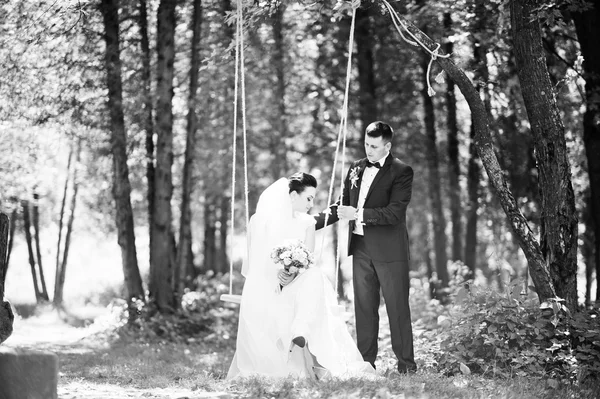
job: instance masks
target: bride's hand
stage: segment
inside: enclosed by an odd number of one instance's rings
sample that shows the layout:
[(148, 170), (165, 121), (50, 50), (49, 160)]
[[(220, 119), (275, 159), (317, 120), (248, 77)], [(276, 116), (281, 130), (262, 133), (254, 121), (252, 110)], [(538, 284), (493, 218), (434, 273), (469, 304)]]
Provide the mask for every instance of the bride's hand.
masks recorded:
[(278, 274), (278, 276), (279, 282), (281, 286), (285, 286), (291, 282), (294, 278), (295, 277), (295, 273), (290, 273), (284, 270), (280, 270)]

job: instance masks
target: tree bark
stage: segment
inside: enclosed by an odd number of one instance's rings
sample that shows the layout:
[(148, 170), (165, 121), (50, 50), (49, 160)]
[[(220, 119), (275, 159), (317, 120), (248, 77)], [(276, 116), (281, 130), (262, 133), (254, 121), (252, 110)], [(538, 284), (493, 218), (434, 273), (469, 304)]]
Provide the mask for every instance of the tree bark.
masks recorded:
[(474, 122), (472, 122), (470, 132), (469, 156), (467, 178), (468, 205), (466, 215), (465, 251), (464, 256), (465, 265), (469, 268), (470, 274), (469, 278), (474, 278), (475, 274), (477, 259), (477, 229), (479, 202), (480, 172), (476, 144), (476, 132), (474, 126)]
[(72, 146), (68, 156), (67, 167), (67, 175), (64, 186), (59, 216), (58, 235), (58, 240), (56, 250), (55, 280), (53, 301), (54, 307), (61, 307), (63, 300), (63, 287), (59, 284), (62, 264), (60, 259), (61, 257), (61, 250), (63, 226), (63, 222), (65, 211), (67, 196), (68, 185), (70, 179), (72, 158), (73, 154), (73, 150)]
[(587, 159), (590, 184), (591, 200), (591, 209), (594, 232), (594, 256), (597, 282), (596, 301), (600, 301), (600, 49), (597, 42), (600, 35), (600, 4), (596, 2), (593, 10), (576, 13), (572, 13), (582, 54), (584, 58), (583, 67), (585, 81), (586, 107), (583, 123), (583, 136)]
[(424, 110), (424, 118), (428, 176), (429, 197), (430, 201), (434, 239), (435, 266), (442, 287), (448, 287), (449, 279), (447, 265), (447, 239), (445, 230), (446, 222), (444, 217), (441, 193), (441, 181), (439, 173), (439, 163), (436, 142), (435, 115), (433, 102), (428, 93), (427, 78), (427, 69), (429, 60), (429, 56), (423, 55), (421, 64), (422, 70), (422, 80), (423, 86), (421, 91), (422, 95)]
[(8, 215), (0, 212), (0, 303), (3, 301), (5, 289), (5, 281), (7, 269), (8, 236), (9, 236), (10, 221)]
[(5, 273), (5, 277), (10, 263), (10, 261), (11, 256), (14, 240), (14, 236), (16, 228), (17, 211), (16, 206), (11, 213), (9, 231), (9, 236), (7, 253), (6, 258), (6, 263), (5, 267), (6, 267)]
[(189, 264), (193, 263), (191, 217), (191, 196), (193, 189), (192, 173), (194, 169), (197, 125), (196, 104), (196, 98), (199, 86), (200, 50), (202, 19), (202, 0), (194, 0), (193, 4), (190, 76), (190, 85), (188, 97), (187, 131), (185, 155), (183, 170), (181, 212), (179, 238), (179, 245), (177, 253), (177, 263), (175, 269), (175, 279), (178, 283), (176, 289), (176, 295), (181, 294), (188, 278)]
[(558, 296), (565, 299), (566, 305), (570, 310), (575, 311), (577, 307), (577, 235), (578, 224), (563, 124), (556, 102), (555, 94), (548, 72), (542, 41), (541, 23), (535, 18), (535, 10), (538, 0), (513, 0), (511, 4), (511, 20), (514, 48), (518, 74), (524, 101), (531, 127), (539, 174), (539, 187), (541, 195), (541, 251), (549, 267), (554, 287)]
[(7, 269), (8, 238), (10, 225), (9, 217), (5, 214), (0, 212), (0, 344), (4, 342), (12, 334), (13, 330), (14, 315), (9, 302), (4, 300), (5, 285), (5, 281)]
[(433, 277), (433, 263), (431, 257), (431, 243), (429, 223), (430, 223), (429, 216), (425, 214), (425, 219), (421, 226), (420, 239), (423, 244), (421, 250), (422, 250), (423, 262), (425, 263), (427, 276), (427, 280), (429, 284), (429, 289), (430, 299), (437, 299), (437, 282), (434, 282)]
[(108, 105), (111, 135), (110, 139), (113, 162), (113, 185), (112, 190), (115, 201), (118, 242), (121, 250), (124, 279), (128, 297), (130, 322), (134, 319), (136, 314), (132, 299), (144, 299), (144, 293), (137, 258), (132, 207), (130, 197), (131, 191), (126, 150), (127, 142), (123, 110), (119, 26), (119, 0), (102, 0), (101, 7), (104, 24), (104, 37), (106, 45), (105, 61), (107, 73)]
[(203, 268), (205, 272), (211, 271), (215, 273), (219, 272), (216, 262), (216, 233), (214, 209), (211, 198), (205, 198), (204, 211), (204, 236), (203, 245), (204, 255)]
[(288, 128), (286, 103), (285, 98), (286, 91), (285, 56), (284, 22), (285, 6), (281, 1), (273, 14), (273, 36), (274, 40), (273, 63), (275, 70), (275, 97), (276, 107), (278, 111), (277, 120), (277, 131), (271, 135), (271, 148), (273, 159), (272, 168), (273, 174), (273, 178), (277, 179), (286, 174), (288, 169), (286, 140), (289, 135)]
[(21, 201), (23, 213), (24, 228), (28, 253), (28, 258), (32, 275), (33, 282), (36, 301), (39, 304), (42, 300), (41, 291), (40, 291), (35, 259), (33, 248), (32, 238), (31, 231), (31, 223), (29, 207), (29, 201), (25, 200)]
[(586, 284), (585, 295), (585, 306), (592, 306), (592, 295), (593, 273), (595, 269), (595, 261), (594, 254), (595, 250), (594, 246), (595, 240), (594, 222), (591, 213), (591, 199), (590, 190), (589, 189), (584, 192), (585, 199), (581, 217), (584, 222), (584, 231), (580, 236), (582, 243), (581, 248), (581, 252), (585, 265)]
[(371, 8), (357, 8), (356, 15), (355, 37), (356, 45), (356, 54), (358, 74), (359, 92), (358, 96), (359, 102), (361, 126), (361, 145), (365, 140), (365, 129), (370, 123), (377, 120), (376, 85), (375, 81), (373, 47), (374, 47), (370, 13)]
[(173, 117), (172, 102), (173, 94), (175, 14), (176, 0), (161, 0), (158, 10), (157, 21), (157, 86), (156, 121), (155, 126), (157, 134), (155, 190), (152, 230), (151, 256), (149, 293), (152, 300), (160, 312), (168, 312), (173, 310), (174, 305), (172, 287), (172, 267), (171, 260), (172, 248), (170, 236), (171, 232), (172, 213), (170, 204), (173, 190), (172, 181), (173, 147)]
[[(467, 176), (467, 188), (468, 204), (466, 215), (465, 249), (464, 260), (469, 269), (470, 273), (469, 278), (474, 278), (477, 261), (477, 230), (479, 203), (479, 197), (481, 173), (476, 144), (476, 139), (475, 122), (472, 114), (470, 132), (469, 156)], [(486, 120), (490, 113), (490, 97), (487, 88), (487, 83), (489, 79), (489, 75), (486, 57), (487, 49), (483, 42), (475, 36), (473, 42), (473, 58), (474, 68), (473, 68), (475, 84), (480, 92), (479, 98), (483, 98), (483, 102), (486, 112)], [(475, 6), (476, 20), (472, 31), (479, 32), (484, 31), (487, 21), (485, 8), (482, 0), (478, 0)]]
[(218, 263), (220, 268), (224, 273), (228, 271), (229, 267), (229, 260), (227, 246), (228, 223), (229, 219), (228, 217), (230, 214), (230, 198), (225, 195), (221, 196), (219, 236), (219, 259)]
[[(452, 226), (452, 260), (463, 260), (462, 235), (463, 235), (461, 217), (462, 213), (461, 198), (461, 191), (459, 182), (460, 172), (459, 146), (458, 135), (458, 128), (456, 107), (455, 86), (452, 80), (448, 78), (445, 96), (446, 97), (447, 117), (447, 133), (448, 149), (449, 203)], [(445, 31), (450, 35), (452, 28), (452, 21), (450, 13), (444, 13), (444, 23)], [(452, 54), (453, 50), (453, 43), (449, 41), (443, 46), (447, 54)]]
[(40, 244), (39, 225), (39, 194), (35, 192), (33, 194), (32, 218), (34, 231), (34, 240), (36, 251), (37, 266), (39, 271), (39, 277), (41, 285), (41, 290), (40, 294), (43, 301), (49, 301), (48, 291), (47, 290), (43, 268), (41, 252)]
[[(438, 58), (437, 62), (460, 89), (470, 107), (475, 131), (475, 143), (480, 157), (488, 175), (490, 183), (494, 188), (506, 215), (513, 232), (518, 238), (519, 243), (528, 261), (531, 274), (540, 301), (555, 297), (556, 293), (552, 284), (551, 278), (539, 245), (521, 212), (510, 190), (496, 157), (490, 133), (486, 108), (473, 84), (463, 71), (456, 66), (450, 58)], [(413, 24), (400, 15), (400, 19), (407, 28), (431, 51), (436, 50), (436, 44)]]
[[(140, 0), (139, 7), (139, 23), (141, 40), (142, 60), (142, 79), (143, 101), (143, 128), (145, 132), (146, 168), (147, 191), (149, 238), (149, 247), (151, 246), (152, 240), (152, 228), (155, 190), (154, 143), (154, 134), (153, 111), (151, 88), (151, 56), (149, 43), (147, 5), (147, 0)], [(152, 251), (150, 251), (150, 264), (151, 262)]]

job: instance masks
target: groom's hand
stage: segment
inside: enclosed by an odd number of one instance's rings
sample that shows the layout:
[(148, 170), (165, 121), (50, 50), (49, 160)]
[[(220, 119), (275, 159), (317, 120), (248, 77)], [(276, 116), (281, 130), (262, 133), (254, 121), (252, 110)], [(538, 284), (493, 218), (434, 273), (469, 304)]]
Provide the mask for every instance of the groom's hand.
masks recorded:
[(356, 208), (355, 208), (351, 206), (346, 206), (340, 205), (338, 208), (338, 217), (343, 220), (354, 220), (355, 218)]

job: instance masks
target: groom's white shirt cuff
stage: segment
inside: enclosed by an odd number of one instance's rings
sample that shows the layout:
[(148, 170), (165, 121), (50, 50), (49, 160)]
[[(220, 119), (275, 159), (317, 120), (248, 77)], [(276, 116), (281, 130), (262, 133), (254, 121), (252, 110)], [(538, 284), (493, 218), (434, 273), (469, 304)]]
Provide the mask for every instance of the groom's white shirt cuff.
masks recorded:
[(356, 223), (359, 224), (364, 225), (363, 220), (363, 215), (364, 209), (359, 209), (356, 213), (357, 217), (356, 219)]

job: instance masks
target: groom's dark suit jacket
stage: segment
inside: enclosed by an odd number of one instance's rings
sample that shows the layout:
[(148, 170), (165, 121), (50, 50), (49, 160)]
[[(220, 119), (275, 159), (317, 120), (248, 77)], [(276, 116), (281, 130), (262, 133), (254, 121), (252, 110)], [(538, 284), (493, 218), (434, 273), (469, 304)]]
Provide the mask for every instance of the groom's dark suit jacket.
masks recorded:
[[(406, 224), (406, 210), (411, 198), (412, 190), (413, 171), (411, 167), (389, 154), (384, 164), (378, 171), (369, 190), (364, 204), (363, 223), (365, 243), (373, 261), (385, 262), (408, 261), (410, 258), (408, 234)], [(367, 157), (352, 163), (346, 176), (342, 200), (343, 204), (357, 207), (362, 177), (366, 167)], [(350, 220), (348, 243), (348, 255), (353, 255), (353, 246), (352, 239), (355, 222)], [(338, 222), (337, 205), (332, 205), (327, 224)], [(317, 222), (316, 229), (324, 227), (325, 213), (315, 216)]]

